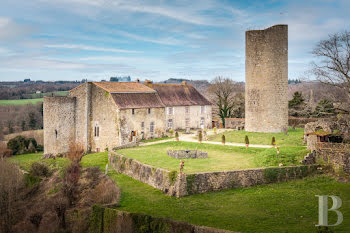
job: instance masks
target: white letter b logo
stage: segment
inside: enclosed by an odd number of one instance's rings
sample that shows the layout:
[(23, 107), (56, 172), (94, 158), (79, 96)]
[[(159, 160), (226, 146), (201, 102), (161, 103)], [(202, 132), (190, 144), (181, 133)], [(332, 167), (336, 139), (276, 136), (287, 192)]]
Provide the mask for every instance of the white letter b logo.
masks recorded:
[[(319, 221), (317, 226), (335, 226), (340, 225), (343, 221), (343, 217), (342, 213), (338, 210), (341, 206), (342, 205), (342, 201), (339, 197), (335, 196), (321, 195), (314, 195), (317, 196), (319, 199)], [(338, 218), (336, 223), (333, 225), (328, 225), (328, 211), (334, 211), (337, 215)], [(330, 197), (331, 198), (333, 202), (333, 206), (329, 209), (328, 208), (328, 197)]]

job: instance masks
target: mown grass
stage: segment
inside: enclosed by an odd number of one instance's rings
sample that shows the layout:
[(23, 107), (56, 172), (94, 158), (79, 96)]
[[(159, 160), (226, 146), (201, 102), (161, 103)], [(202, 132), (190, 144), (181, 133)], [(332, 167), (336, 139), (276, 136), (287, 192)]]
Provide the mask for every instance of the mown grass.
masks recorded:
[(168, 142), (146, 146), (123, 149), (117, 152), (126, 156), (137, 160), (143, 163), (169, 170), (178, 170), (180, 161), (167, 155), (167, 150), (198, 150), (208, 152), (208, 159), (184, 159), (185, 163), (184, 170), (185, 173), (190, 173), (210, 171), (216, 171), (233, 170), (251, 168), (274, 166), (278, 166), (280, 162), (286, 165), (298, 165), (302, 159), (307, 153), (307, 150), (303, 147), (284, 147), (280, 148), (280, 154), (277, 153), (275, 148), (251, 148), (227, 146), (200, 143), (185, 142), (181, 142), (171, 141), (173, 142)]
[[(142, 213), (158, 217), (164, 217), (195, 224), (242, 232), (277, 232), (304, 233), (315, 232), (318, 219), (318, 199), (314, 195), (336, 195), (342, 199), (344, 205), (339, 209), (345, 217), (343, 223), (336, 227), (330, 227), (334, 232), (341, 233), (350, 232), (350, 185), (338, 182), (331, 178), (324, 175), (305, 178), (305, 179), (248, 188), (242, 188), (189, 196), (181, 198), (170, 197), (165, 195), (159, 190), (155, 189), (150, 186), (135, 180), (125, 175), (119, 174), (110, 169), (108, 174), (118, 185), (122, 189), (121, 206), (116, 209), (132, 212)], [(107, 152), (85, 155), (82, 160), (83, 167), (98, 166), (103, 172), (108, 161)], [(17, 162), (26, 162), (40, 159), (40, 157), (32, 155), (26, 158), (15, 156)], [(335, 223), (336, 219), (335, 213), (329, 212), (329, 223)]]
[(229, 131), (215, 135), (208, 136), (208, 141), (216, 141), (221, 142), (222, 135), (224, 134), (226, 138), (226, 142), (245, 143), (245, 136), (247, 135), (249, 139), (249, 144), (271, 145), (272, 137), (274, 136), (276, 140), (277, 146), (302, 146), (304, 145), (303, 141), (304, 129), (300, 128), (295, 129), (289, 128), (287, 136), (283, 133), (263, 133), (247, 132), (243, 130), (237, 131)]
[(172, 139), (175, 137), (162, 137), (160, 138), (155, 138), (151, 139), (141, 140), (140, 142), (146, 143), (159, 141)]

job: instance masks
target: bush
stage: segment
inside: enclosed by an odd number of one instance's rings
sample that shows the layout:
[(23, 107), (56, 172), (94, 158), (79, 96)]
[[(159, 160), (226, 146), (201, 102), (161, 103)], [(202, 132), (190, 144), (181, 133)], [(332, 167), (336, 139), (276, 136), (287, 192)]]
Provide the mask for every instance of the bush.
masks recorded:
[(175, 133), (175, 137), (178, 142), (179, 139), (179, 135), (177, 131)]
[(215, 126), (213, 129), (214, 134), (217, 134), (217, 128)]
[(222, 144), (226, 144), (224, 143), (226, 142), (225, 135), (222, 135)]
[(202, 131), (200, 131), (198, 135), (198, 141), (201, 143), (203, 139)]
[(63, 187), (63, 191), (69, 202), (69, 205), (72, 206), (75, 202), (77, 198), (78, 194), (78, 182), (79, 180), (81, 167), (79, 163), (77, 162), (72, 162), (70, 166), (65, 170), (64, 181)]
[(37, 143), (35, 139), (33, 138), (26, 139), (25, 137), (21, 136), (16, 136), (16, 137), (9, 140), (7, 144), (7, 148), (11, 150), (12, 150), (14, 155), (19, 154), (32, 153), (36, 151)]
[(38, 162), (33, 162), (35, 163), (32, 163), (29, 173), (31, 174), (29, 175), (40, 177), (49, 177), (51, 174), (51, 172), (49, 168), (46, 164)]
[(44, 149), (43, 145), (39, 145), (41, 144), (37, 145), (37, 148), (36, 148), (38, 152), (44, 151)]
[(275, 146), (276, 142), (274, 135), (272, 138), (271, 145), (274, 146)]
[(245, 137), (245, 144), (248, 145), (249, 145), (249, 139), (247, 135)]
[(84, 149), (82, 144), (76, 143), (71, 143), (69, 147), (69, 152), (68, 150), (67, 156), (72, 162), (76, 162), (79, 163), (84, 155)]

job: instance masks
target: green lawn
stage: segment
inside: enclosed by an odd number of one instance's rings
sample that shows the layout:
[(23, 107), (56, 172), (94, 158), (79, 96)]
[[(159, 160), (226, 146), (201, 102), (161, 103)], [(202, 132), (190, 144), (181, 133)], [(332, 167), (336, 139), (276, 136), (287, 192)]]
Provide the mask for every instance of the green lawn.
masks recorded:
[(178, 170), (180, 161), (167, 155), (167, 150), (194, 149), (208, 152), (208, 159), (184, 159), (185, 163), (184, 170), (185, 173), (190, 173), (210, 171), (216, 171), (233, 170), (251, 168), (273, 166), (278, 166), (281, 162), (285, 165), (298, 165), (302, 158), (306, 155), (307, 151), (304, 147), (284, 147), (280, 148), (280, 154), (278, 155), (275, 148), (251, 148), (227, 146), (208, 144), (202, 144), (187, 142), (179, 142), (173, 141), (154, 145), (130, 148), (119, 150), (117, 152), (126, 156), (137, 160), (143, 163), (169, 170)]
[(20, 168), (28, 172), (30, 168), (32, 163), (38, 161), (45, 163), (52, 169), (61, 169), (69, 164), (69, 160), (64, 158), (49, 159), (45, 159), (41, 160), (41, 158), (43, 154), (41, 153), (37, 153), (33, 154), (28, 154), (16, 155), (9, 158), (10, 161), (19, 164)]
[(139, 142), (146, 143), (153, 142), (165, 140), (173, 139), (175, 137), (164, 137), (160, 138), (156, 138), (144, 140), (142, 140)]
[(245, 143), (245, 135), (247, 135), (249, 139), (250, 144), (271, 145), (272, 137), (275, 136), (277, 145), (280, 146), (304, 146), (303, 142), (304, 128), (298, 128), (294, 130), (289, 128), (287, 136), (283, 133), (261, 133), (247, 132), (243, 130), (238, 131), (229, 131), (227, 132), (209, 136), (208, 139), (210, 141), (216, 141), (221, 142), (222, 134), (224, 134), (226, 138), (226, 142)]
[[(126, 176), (110, 170), (108, 175), (115, 180), (122, 191), (121, 206), (116, 209), (132, 212), (137, 212), (159, 217), (165, 217), (194, 224), (208, 226), (242, 232), (278, 232), (303, 233), (316, 232), (315, 224), (317, 224), (318, 214), (318, 201), (315, 195), (337, 195), (342, 199), (343, 203), (340, 209), (344, 216), (344, 221), (340, 226), (330, 228), (335, 232), (340, 233), (350, 232), (350, 185), (337, 182), (332, 178), (324, 176), (309, 177), (305, 179), (248, 188), (242, 188), (189, 196), (180, 199), (164, 195), (161, 191)], [(103, 172), (107, 161), (107, 153), (97, 153), (84, 156), (82, 160), (83, 167), (94, 166), (100, 167)], [(11, 157), (11, 159), (22, 163), (38, 160), (41, 156), (30, 154)], [(335, 214), (331, 212), (329, 220), (331, 224), (335, 222)]]

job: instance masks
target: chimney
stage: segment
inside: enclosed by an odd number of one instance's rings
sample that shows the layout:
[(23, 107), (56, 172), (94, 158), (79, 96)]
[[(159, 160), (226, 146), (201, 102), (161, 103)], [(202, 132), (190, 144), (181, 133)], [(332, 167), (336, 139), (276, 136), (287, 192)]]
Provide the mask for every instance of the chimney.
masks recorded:
[(187, 85), (187, 81), (182, 81), (182, 85)]
[(145, 80), (144, 82), (144, 86), (145, 85), (149, 87), (151, 87), (152, 81), (150, 80)]
[(140, 83), (140, 81), (137, 77), (136, 82), (139, 83)]

